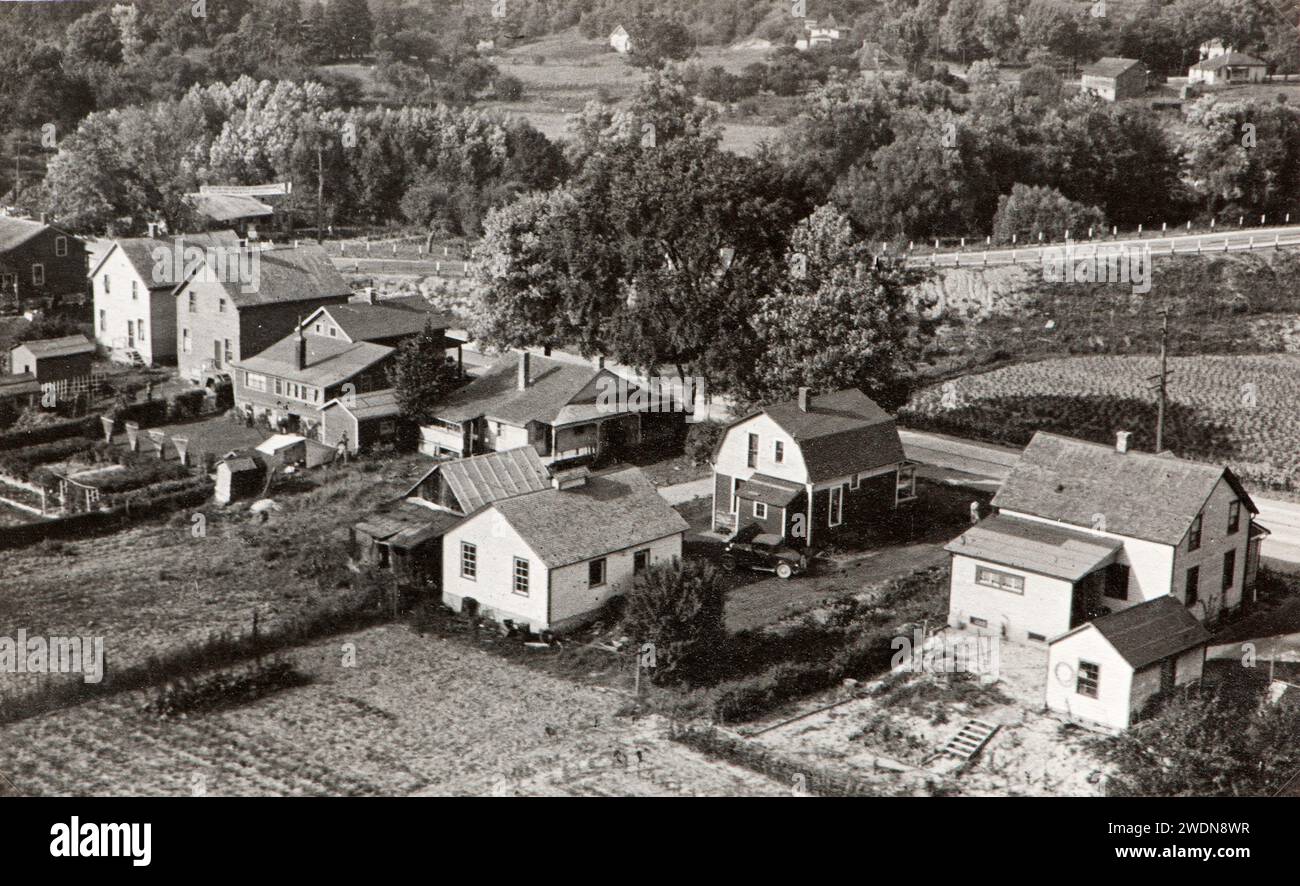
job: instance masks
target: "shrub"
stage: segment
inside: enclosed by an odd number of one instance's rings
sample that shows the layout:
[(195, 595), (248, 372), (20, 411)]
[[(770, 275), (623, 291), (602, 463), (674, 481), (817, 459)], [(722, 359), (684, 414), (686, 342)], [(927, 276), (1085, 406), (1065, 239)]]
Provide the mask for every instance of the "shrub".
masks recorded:
[(724, 621), (724, 589), (720, 574), (711, 563), (693, 560), (685, 562), (674, 560), (671, 564), (655, 565), (637, 577), (626, 602), (623, 620), (624, 629), (640, 644), (653, 644), (655, 659), (651, 677), (658, 683), (687, 678), (702, 671), (702, 666), (726, 641)]
[(1029, 186), (1016, 183), (1010, 194), (999, 197), (998, 207), (993, 220), (993, 239), (1000, 243), (1011, 243), (1013, 233), (1020, 242), (1033, 241), (1041, 231), (1048, 239), (1061, 239), (1067, 229), (1076, 237), (1085, 236), (1089, 227), (1105, 227), (1106, 221), (1101, 209), (1070, 200), (1054, 188)]
[(55, 421), (31, 428), (13, 431), (0, 435), (0, 450), (9, 450), (32, 446), (71, 437), (88, 437), (95, 436), (101, 428), (98, 416), (87, 416), (81, 418)]
[(493, 90), (496, 98), (505, 101), (514, 101), (520, 99), (523, 93), (523, 84), (520, 79), (508, 74), (502, 74), (495, 78), (493, 85)]
[(716, 422), (706, 421), (692, 424), (687, 432), (685, 447), (685, 453), (695, 466), (711, 463), (714, 449), (724, 432), (726, 426)]
[(0, 453), (0, 471), (22, 479), (28, 479), (39, 465), (67, 459), (77, 454), (90, 451), (96, 442), (86, 437), (73, 437), (35, 445)]
[(161, 719), (249, 703), (278, 691), (307, 683), (310, 679), (290, 660), (277, 658), (267, 663), (259, 663), (242, 670), (219, 672), (194, 680), (182, 678), (161, 688), (146, 708)]

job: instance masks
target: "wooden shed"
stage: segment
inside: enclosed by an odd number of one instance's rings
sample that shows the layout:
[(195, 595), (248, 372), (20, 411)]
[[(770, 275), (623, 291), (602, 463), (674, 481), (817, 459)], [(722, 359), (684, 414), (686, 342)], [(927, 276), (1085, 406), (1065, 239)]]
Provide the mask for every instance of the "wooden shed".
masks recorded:
[(414, 587), (437, 588), (441, 573), (442, 535), (463, 518), (458, 515), (407, 501), (399, 501), (376, 510), (352, 528), (352, 557), (359, 564), (391, 571), (399, 584)]
[(230, 453), (216, 466), (216, 480), (215, 499), (218, 504), (227, 504), (236, 499), (251, 497), (259, 494), (264, 487), (268, 467), (265, 455), (254, 450)]

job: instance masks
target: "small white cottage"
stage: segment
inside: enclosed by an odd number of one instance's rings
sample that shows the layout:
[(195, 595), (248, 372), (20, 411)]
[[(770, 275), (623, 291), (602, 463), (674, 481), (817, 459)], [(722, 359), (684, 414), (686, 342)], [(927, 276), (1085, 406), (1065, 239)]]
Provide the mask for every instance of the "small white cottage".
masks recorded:
[(1167, 595), (1092, 620), (1050, 640), (1046, 694), (1046, 707), (1070, 719), (1110, 731), (1121, 731), (1141, 716), (1148, 702), (1154, 697), (1200, 680), (1210, 634), (1180, 601)]

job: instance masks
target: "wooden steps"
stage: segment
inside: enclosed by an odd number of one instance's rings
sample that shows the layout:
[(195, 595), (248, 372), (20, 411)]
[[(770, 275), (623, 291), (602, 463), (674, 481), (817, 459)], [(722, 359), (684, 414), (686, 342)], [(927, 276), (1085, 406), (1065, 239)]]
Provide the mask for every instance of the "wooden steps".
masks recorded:
[(969, 719), (930, 759), (948, 756), (967, 763), (980, 752), (998, 730), (998, 725), (975, 719)]

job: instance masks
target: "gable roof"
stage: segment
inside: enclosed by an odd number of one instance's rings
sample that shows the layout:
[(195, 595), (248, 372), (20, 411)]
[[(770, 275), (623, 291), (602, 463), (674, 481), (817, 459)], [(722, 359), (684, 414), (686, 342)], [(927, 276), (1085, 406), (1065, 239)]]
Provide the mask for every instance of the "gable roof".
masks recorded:
[[(250, 292), (236, 279), (218, 283), (237, 308), (325, 298), (351, 296), (351, 289), (335, 267), (329, 256), (319, 245), (305, 243), (292, 247), (288, 246), (259, 248), (255, 252), (257, 264), (257, 286)], [(215, 280), (223, 276), (215, 268), (205, 277)], [(192, 276), (184, 285), (194, 281)]]
[(0, 215), (0, 253), (16, 247), (47, 230), (51, 229), (72, 239), (84, 242), (63, 230), (44, 222), (4, 215)]
[(420, 486), (435, 473), (440, 473), (466, 514), (471, 513), (489, 503), (512, 496), (541, 491), (550, 487), (550, 475), (532, 446), (514, 448), (436, 464), (405, 493), (408, 497), (416, 494)]
[(11, 350), (21, 347), (26, 347), (37, 359), (68, 356), (85, 353), (93, 353), (96, 346), (81, 333), (62, 337), (48, 339), (19, 342), (13, 346)]
[(228, 222), (246, 218), (259, 218), (273, 215), (274, 210), (271, 206), (247, 195), (212, 193), (186, 193), (182, 200), (196, 212), (218, 222)]
[(354, 396), (351, 405), (339, 398), (332, 399), (322, 407), (322, 410), (336, 407), (344, 410), (358, 420), (395, 417), (401, 414), (401, 409), (398, 403), (395, 388), (387, 388)]
[[(824, 395), (810, 396), (808, 412), (800, 410), (797, 399), (772, 405), (743, 417), (729, 426), (728, 430), (758, 415), (765, 414), (794, 439), (800, 450), (811, 482), (819, 482), (906, 461), (893, 417), (856, 388), (850, 388)], [(724, 433), (715, 449), (715, 457), (725, 438)]]
[(476, 379), (447, 397), (436, 411), (436, 417), (447, 421), (458, 422), (485, 417), (515, 426), (524, 426), (531, 421), (555, 423), (564, 408), (572, 401), (600, 374), (609, 372), (586, 364), (567, 362), (530, 354), (530, 384), (524, 391), (517, 390), (517, 369), (521, 354), (509, 353), (490, 366)]
[(232, 364), (235, 368), (252, 372), (263, 373), (293, 381), (320, 387), (325, 387), (345, 381), (389, 356), (396, 349), (369, 342), (352, 343), (316, 336), (303, 336), (306, 343), (306, 359), (304, 369), (296, 368), (297, 332), (281, 339), (256, 355)]
[(583, 485), (564, 490), (550, 489), (499, 500), (485, 507), (496, 509), (547, 566), (553, 568), (584, 561), (688, 530), (688, 524), (663, 498), (640, 470), (634, 467), (614, 473), (590, 477)]
[(1205, 628), (1176, 598), (1166, 595), (1102, 616), (1050, 641), (1052, 645), (1090, 626), (1096, 629), (1125, 660), (1135, 670), (1208, 643), (1212, 637)]
[(358, 302), (321, 306), (308, 317), (305, 325), (321, 314), (327, 314), (348, 339), (353, 342), (419, 334), (427, 323), (436, 329), (445, 329), (449, 324), (448, 319), (442, 315), (397, 305)]
[(955, 554), (1074, 582), (1112, 561), (1124, 544), (1119, 540), (1005, 515), (995, 515), (980, 522), (945, 546), (945, 550)]
[(1004, 511), (1016, 511), (1063, 523), (1092, 528), (1095, 515), (1104, 515), (1106, 532), (1177, 546), (1220, 479), (1225, 479), (1252, 514), (1259, 511), (1233, 473), (1223, 466), (1134, 451), (1120, 453), (1111, 447), (1038, 431), (1023, 452), (992, 501), (993, 506)]
[[(161, 238), (139, 237), (117, 239), (99, 259), (92, 270), (90, 276), (95, 276), (113, 252), (121, 251), (133, 269), (150, 290), (173, 288), (182, 281), (174, 272), (177, 263), (170, 258), (170, 251), (167, 259), (159, 264), (154, 257), (155, 250), (161, 248), (169, 251), (176, 248), (176, 241), (180, 239), (182, 252), (179, 264), (183, 269), (185, 261), (183, 250), (191, 245), (203, 249), (239, 246), (240, 236), (232, 230), (225, 230), (180, 235), (175, 238)], [(162, 269), (162, 275), (154, 275), (156, 265)]]
[(1228, 66), (1237, 67), (1267, 67), (1267, 62), (1247, 54), (1235, 51), (1230, 51), (1201, 61), (1191, 66), (1193, 69), (1206, 70), (1213, 70)]
[(42, 387), (33, 374), (29, 373), (0, 374), (0, 397), (17, 396), (27, 394), (38, 394), (42, 392)]
[(1082, 70), (1083, 75), (1097, 76), (1111, 78), (1117, 77), (1135, 67), (1142, 68), (1142, 63), (1138, 60), (1119, 57), (1103, 57), (1093, 64), (1085, 66)]

